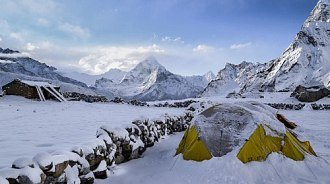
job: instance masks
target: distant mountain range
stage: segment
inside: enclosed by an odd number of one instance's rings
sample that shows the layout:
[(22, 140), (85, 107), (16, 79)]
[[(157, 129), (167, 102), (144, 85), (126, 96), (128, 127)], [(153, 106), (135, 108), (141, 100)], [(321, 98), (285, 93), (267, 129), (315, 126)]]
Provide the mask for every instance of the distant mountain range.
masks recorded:
[(157, 100), (176, 99), (181, 99), (193, 97), (197, 96), (207, 85), (215, 77), (212, 72), (209, 72), (203, 76), (187, 76), (187, 77), (174, 74), (170, 72), (163, 66), (159, 64), (155, 58), (149, 57), (141, 62), (130, 71), (126, 73), (120, 82), (117, 80), (110, 79), (104, 77), (96, 81), (95, 88), (99, 90), (112, 92), (116, 96), (120, 96), (127, 99), (137, 99), (147, 101)]
[(220, 70), (215, 80), (211, 82), (200, 96), (225, 96), (229, 93), (236, 93), (240, 94), (253, 93), (268, 91), (272, 92), (279, 91), (292, 91), (296, 86), (301, 85), (308, 86), (323, 85), (330, 86), (329, 81), (330, 83), (330, 0), (320, 0), (310, 15), (304, 23), (300, 31), (291, 44), (280, 57), (265, 64), (256, 64), (245, 62), (237, 65), (227, 64), (224, 69)]
[(18, 51), (0, 48), (0, 85), (3, 85), (16, 78), (23, 79), (41, 81), (48, 81), (61, 86), (62, 91), (69, 91), (92, 94), (101, 94), (111, 98), (116, 96), (128, 99), (137, 99), (146, 101), (189, 98), (199, 96), (227, 96), (229, 93), (241, 95), (248, 94), (256, 94), (261, 92), (292, 91), (297, 85), (311, 86), (324, 85), (330, 88), (330, 0), (320, 0), (312, 12), (304, 23), (301, 29), (293, 41), (280, 57), (263, 64), (257, 63), (243, 62), (237, 65), (228, 63), (223, 69), (219, 71), (216, 77), (211, 71), (202, 76), (181, 76), (170, 72), (154, 58), (150, 57), (142, 61), (131, 70), (127, 72), (116, 69), (112, 69), (105, 73), (100, 75), (91, 75), (75, 72), (58, 72), (56, 68), (52, 67), (26, 56)]
[(158, 63), (155, 58), (151, 57), (142, 61), (134, 68), (128, 72), (122, 71), (118, 69), (112, 69), (105, 73), (100, 75), (91, 75), (75, 72), (59, 72), (56, 68), (45, 64), (26, 56), (18, 51), (0, 48), (0, 84), (1, 86), (15, 79), (21, 79), (37, 81), (47, 81), (60, 86), (63, 92), (75, 92), (94, 95), (99, 94), (112, 98), (116, 96), (128, 99), (136, 99), (148, 101), (156, 100), (179, 99), (194, 97), (198, 95), (207, 85), (215, 77), (213, 73), (209, 72), (203, 76), (182, 76), (171, 73)]

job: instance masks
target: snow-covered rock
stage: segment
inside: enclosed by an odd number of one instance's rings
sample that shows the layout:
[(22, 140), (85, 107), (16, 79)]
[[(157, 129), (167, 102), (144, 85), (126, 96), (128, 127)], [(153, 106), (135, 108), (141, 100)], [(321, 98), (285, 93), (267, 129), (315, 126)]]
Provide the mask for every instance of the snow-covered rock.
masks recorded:
[(22, 157), (17, 159), (13, 162), (12, 167), (12, 168), (19, 169), (21, 169), (25, 167), (29, 167), (34, 168), (34, 163), (32, 159), (26, 157)]
[(203, 96), (226, 96), (226, 94), (233, 92), (240, 93), (264, 91), (290, 91), (294, 90), (296, 86), (301, 85), (306, 86), (329, 85), (330, 63), (330, 0), (320, 0), (310, 15), (304, 23), (301, 29), (293, 41), (280, 57), (265, 64), (248, 64), (244, 62), (238, 65), (228, 65), (222, 70), (219, 73), (216, 80), (211, 82), (201, 95)]

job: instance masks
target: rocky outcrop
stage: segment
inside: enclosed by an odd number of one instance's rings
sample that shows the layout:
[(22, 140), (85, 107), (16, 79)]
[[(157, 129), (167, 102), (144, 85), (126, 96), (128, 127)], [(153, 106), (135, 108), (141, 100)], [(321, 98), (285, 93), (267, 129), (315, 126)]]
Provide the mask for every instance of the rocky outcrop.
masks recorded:
[(306, 87), (299, 85), (290, 96), (293, 97), (302, 102), (314, 102), (326, 97), (330, 97), (330, 90), (322, 86)]

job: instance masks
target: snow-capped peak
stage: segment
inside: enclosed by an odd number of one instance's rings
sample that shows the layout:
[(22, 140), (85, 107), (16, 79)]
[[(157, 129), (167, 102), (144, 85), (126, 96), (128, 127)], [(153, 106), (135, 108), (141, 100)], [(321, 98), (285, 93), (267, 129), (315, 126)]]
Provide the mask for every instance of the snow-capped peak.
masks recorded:
[(216, 76), (215, 75), (212, 71), (208, 71), (207, 73), (202, 76), (209, 82), (215, 79)]
[(293, 41), (280, 57), (265, 64), (252, 64), (247, 62), (243, 62), (239, 65), (227, 64), (224, 69), (219, 72), (215, 81), (212, 81), (204, 91), (202, 95), (212, 96), (215, 95), (225, 95), (229, 92), (244, 93), (251, 92), (292, 90), (299, 85), (310, 86), (314, 86), (323, 84), (330, 72), (330, 0), (320, 0), (307, 19), (304, 23), (301, 29)]
[(152, 56), (150, 56), (146, 58), (136, 65), (133, 70), (139, 70), (143, 68), (148, 69), (151, 71), (161, 68), (165, 68), (156, 60), (156, 58)]
[(330, 0), (320, 0), (315, 7), (306, 21), (305, 24), (309, 22), (330, 22)]

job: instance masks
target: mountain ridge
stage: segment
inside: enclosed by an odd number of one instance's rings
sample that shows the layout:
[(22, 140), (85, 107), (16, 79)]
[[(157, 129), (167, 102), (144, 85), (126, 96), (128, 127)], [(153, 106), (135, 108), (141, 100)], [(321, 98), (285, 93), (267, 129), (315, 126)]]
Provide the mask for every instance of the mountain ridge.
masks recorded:
[[(330, 0), (320, 0), (303, 24), (293, 41), (281, 56), (264, 64), (257, 64), (251, 67), (250, 71), (246, 70), (240, 70), (238, 65), (233, 65), (231, 76), (225, 76), (224, 72), (228, 70), (226, 67), (219, 72), (216, 80), (210, 83), (206, 89), (202, 92), (201, 96), (225, 96), (229, 93), (237, 93), (241, 94), (254, 92), (255, 93), (267, 91), (269, 92), (282, 91), (292, 91), (298, 85), (310, 86), (317, 85), (325, 85), (327, 76), (330, 70)], [(248, 76), (249, 80), (242, 80), (238, 77), (244, 75)]]

